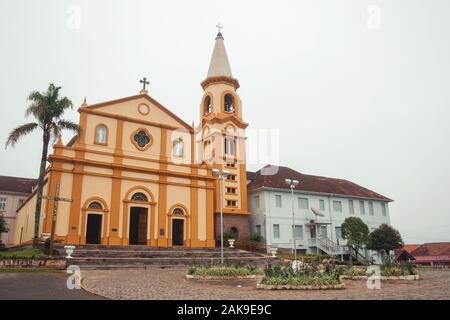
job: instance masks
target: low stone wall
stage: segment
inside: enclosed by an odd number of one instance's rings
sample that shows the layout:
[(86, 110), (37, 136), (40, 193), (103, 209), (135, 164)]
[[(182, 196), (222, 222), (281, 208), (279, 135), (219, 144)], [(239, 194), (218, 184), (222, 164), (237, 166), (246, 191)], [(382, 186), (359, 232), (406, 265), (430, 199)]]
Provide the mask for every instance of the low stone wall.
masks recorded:
[[(419, 280), (420, 278), (421, 277), (417, 274), (418, 275), (397, 276), (382, 276), (381, 275), (380, 280), (406, 280), (410, 281)], [(341, 277), (340, 275), (340, 279), (359, 280), (367, 280), (368, 278), (368, 276), (348, 276), (342, 275)]]
[(258, 275), (238, 276), (210, 276), (192, 275), (186, 274), (186, 279), (191, 280), (253, 280), (251, 279), (261, 280), (263, 276), (262, 275)]
[(66, 269), (66, 259), (20, 259), (22, 258), (14, 259), (8, 258), (0, 259), (0, 269), (3, 268), (42, 268), (51, 269), (62, 270)]
[(313, 286), (291, 285), (269, 285), (258, 283), (257, 285), (257, 289), (272, 290), (340, 290), (345, 289), (345, 284), (343, 283), (335, 285), (321, 286)]

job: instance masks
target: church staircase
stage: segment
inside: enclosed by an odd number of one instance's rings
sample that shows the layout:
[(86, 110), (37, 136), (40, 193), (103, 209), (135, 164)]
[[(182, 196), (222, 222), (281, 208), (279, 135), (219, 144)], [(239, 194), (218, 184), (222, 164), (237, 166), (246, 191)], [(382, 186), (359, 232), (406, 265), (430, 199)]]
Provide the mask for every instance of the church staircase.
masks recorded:
[[(221, 260), (220, 248), (195, 248), (173, 247), (165, 248), (161, 247), (135, 246), (115, 246), (93, 245), (86, 245), (84, 246), (76, 246), (71, 259), (67, 259), (68, 265), (76, 265), (83, 269), (141, 269), (152, 266), (166, 267), (181, 266), (187, 266), (195, 264), (212, 265), (216, 265), (220, 264)], [(224, 248), (224, 259), (226, 264), (231, 264), (242, 263), (262, 266), (273, 261), (274, 258), (255, 253), (233, 248)], [(61, 255), (66, 255), (62, 246), (57, 248)]]

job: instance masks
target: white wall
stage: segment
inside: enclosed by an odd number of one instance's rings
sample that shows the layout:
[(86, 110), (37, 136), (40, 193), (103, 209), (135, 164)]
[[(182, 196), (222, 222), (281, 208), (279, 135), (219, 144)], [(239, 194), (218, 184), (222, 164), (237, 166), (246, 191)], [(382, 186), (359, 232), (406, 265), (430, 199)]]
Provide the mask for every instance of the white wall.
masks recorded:
[[(361, 218), (369, 227), (370, 231), (385, 223), (390, 224), (388, 203), (380, 201), (339, 196), (332, 196), (301, 192), (294, 192), (294, 202), (295, 224), (303, 226), (303, 239), (296, 239), (297, 244), (301, 244), (307, 247), (310, 236), (310, 229), (304, 225), (316, 217), (310, 209), (315, 208), (324, 214), (324, 217), (318, 217), (317, 222), (332, 223), (327, 226), (327, 237), (334, 242), (337, 242), (335, 227), (339, 227), (347, 217), (353, 216)], [(288, 248), (292, 247), (292, 200), (290, 190), (272, 189), (261, 189), (254, 192), (249, 192), (249, 207), (251, 214), (250, 224), (252, 233), (256, 231), (256, 225), (261, 225), (262, 233), (266, 241), (266, 245), (275, 245)], [(298, 198), (308, 198), (308, 209), (300, 209)], [(280, 238), (274, 238), (273, 231), (273, 224), (279, 224), (280, 228)], [(342, 205), (342, 212), (337, 212), (333, 210), (333, 201), (340, 201)], [(349, 203), (349, 199), (353, 200), (355, 210), (354, 214), (350, 214)], [(360, 214), (360, 201), (364, 201), (365, 209), (365, 215)], [(276, 206), (276, 195), (281, 195), (281, 208)], [(259, 196), (260, 208), (255, 208), (254, 196)], [(370, 216), (369, 209), (369, 201), (373, 202), (374, 214)], [(320, 210), (319, 199), (325, 200), (325, 210)], [(386, 204), (386, 216), (382, 216), (382, 203)], [(344, 240), (340, 239), (339, 244), (345, 244)]]

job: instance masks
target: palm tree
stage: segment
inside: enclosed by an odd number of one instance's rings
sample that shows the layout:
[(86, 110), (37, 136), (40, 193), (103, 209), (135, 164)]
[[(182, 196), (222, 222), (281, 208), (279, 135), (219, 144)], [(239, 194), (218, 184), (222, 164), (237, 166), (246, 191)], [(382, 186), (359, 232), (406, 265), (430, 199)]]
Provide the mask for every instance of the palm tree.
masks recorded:
[(33, 115), (37, 122), (27, 123), (17, 127), (11, 131), (6, 142), (6, 148), (9, 146), (13, 147), (20, 139), (38, 128), (42, 129), (43, 136), (42, 137), (43, 143), (38, 183), (38, 187), (36, 195), (35, 220), (33, 246), (37, 248), (38, 242), (40, 215), (42, 202), (44, 179), (46, 171), (46, 165), (49, 143), (52, 138), (55, 140), (60, 134), (63, 129), (68, 129), (77, 132), (79, 131), (79, 126), (72, 122), (61, 119), (65, 110), (73, 108), (71, 100), (66, 97), (59, 97), (60, 88), (51, 83), (45, 92), (32, 91), (27, 100), (31, 102), (25, 113), (25, 116)]

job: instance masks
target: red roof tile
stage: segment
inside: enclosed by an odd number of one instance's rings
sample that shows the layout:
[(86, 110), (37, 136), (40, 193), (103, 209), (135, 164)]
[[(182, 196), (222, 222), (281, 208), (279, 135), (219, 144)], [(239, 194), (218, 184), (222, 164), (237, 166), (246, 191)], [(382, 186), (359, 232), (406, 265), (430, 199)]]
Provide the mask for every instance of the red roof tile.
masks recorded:
[(31, 193), (32, 191), (32, 187), (37, 183), (36, 179), (23, 178), (7, 176), (0, 176), (0, 191), (23, 193)]
[(409, 253), (410, 253), (422, 245), (418, 244), (405, 244), (403, 248), (403, 249)]
[(426, 243), (422, 245), (416, 249), (411, 252), (412, 255), (416, 257), (421, 256), (435, 256), (450, 255), (450, 242), (437, 242), (435, 243)]
[(303, 174), (287, 167), (266, 165), (265, 167), (255, 173), (254, 179), (248, 183), (248, 190), (252, 190), (263, 187), (286, 189), (290, 189), (285, 183), (285, 179), (294, 179), (300, 181), (296, 189), (297, 190), (339, 195), (368, 198), (385, 201), (393, 201), (391, 199), (347, 180), (310, 175)]

